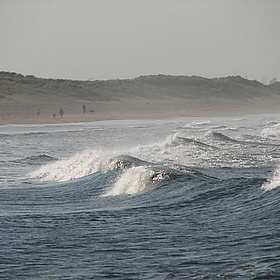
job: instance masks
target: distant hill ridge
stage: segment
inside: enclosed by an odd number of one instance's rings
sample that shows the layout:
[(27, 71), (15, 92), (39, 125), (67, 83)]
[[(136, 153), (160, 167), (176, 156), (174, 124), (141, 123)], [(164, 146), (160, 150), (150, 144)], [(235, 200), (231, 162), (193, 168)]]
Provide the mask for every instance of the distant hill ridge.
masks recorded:
[(108, 101), (113, 100), (117, 101), (126, 98), (173, 98), (195, 98), (203, 96), (212, 97), (220, 97), (232, 99), (244, 99), (268, 95), (275, 95), (280, 96), (280, 83), (277, 82), (272, 85), (264, 85), (258, 81), (248, 80), (239, 76), (233, 76), (218, 78), (205, 78), (197, 76), (148, 75), (131, 79), (101, 80), (88, 81), (61, 79), (38, 78), (32, 75), (24, 75), (12, 72), (0, 72), (0, 100), (4, 98), (13, 98), (13, 96), (22, 96), (26, 94), (39, 97), (56, 95), (62, 97), (69, 97), (86, 100), (91, 100)]

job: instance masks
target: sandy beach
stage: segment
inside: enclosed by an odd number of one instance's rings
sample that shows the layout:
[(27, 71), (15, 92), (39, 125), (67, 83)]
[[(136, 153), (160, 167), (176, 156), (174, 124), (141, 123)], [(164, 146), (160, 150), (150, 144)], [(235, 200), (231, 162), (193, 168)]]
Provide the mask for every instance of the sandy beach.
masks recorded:
[(12, 73), (0, 72), (0, 124), (46, 123), (81, 122), (109, 120), (142, 119), (160, 119), (177, 117), (222, 116), (237, 116), (250, 114), (279, 113), (280, 103), (280, 82), (270, 86), (265, 86), (256, 81), (251, 81), (238, 77), (231, 77), (216, 79), (207, 79), (199, 77), (169, 76), (160, 75), (156, 76), (145, 76), (130, 80), (88, 81), (55, 80), (39, 78)]
[[(162, 119), (178, 117), (207, 117), (238, 116), (242, 115), (272, 113), (279, 113), (280, 104), (280, 100), (271, 100), (270, 103), (266, 102), (265, 107), (263, 103), (255, 104), (236, 104), (238, 106), (225, 104), (204, 104), (203, 101), (194, 103), (195, 102), (182, 101), (158, 102), (153, 100), (151, 101), (147, 101), (149, 104), (131, 104), (131, 107), (124, 102), (119, 104), (98, 104), (96, 111), (87, 112), (84, 114), (75, 112), (77, 111), (66, 110), (61, 118), (58, 109), (56, 113), (49, 112), (48, 110), (40, 110), (39, 114), (34, 110), (22, 107), (20, 113), (14, 113), (6, 112), (2, 108), (1, 112), (3, 112), (0, 119), (0, 124), (25, 124), (48, 123), (65, 123), (86, 122), (108, 120), (146, 119)], [(65, 102), (57, 103), (57, 105), (61, 107), (69, 105), (69, 108), (72, 104)], [(90, 104), (88, 105), (97, 106), (97, 104)]]

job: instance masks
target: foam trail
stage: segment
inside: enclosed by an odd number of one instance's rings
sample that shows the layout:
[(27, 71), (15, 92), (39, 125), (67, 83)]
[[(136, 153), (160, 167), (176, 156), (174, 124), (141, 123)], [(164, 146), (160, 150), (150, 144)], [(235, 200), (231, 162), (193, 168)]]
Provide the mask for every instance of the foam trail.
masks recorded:
[(154, 171), (145, 166), (139, 166), (135, 167), (132, 167), (127, 170), (119, 176), (117, 180), (112, 187), (105, 192), (102, 196), (105, 197), (109, 196), (130, 195), (135, 195), (148, 190), (152, 189), (155, 185), (152, 181), (152, 176), (154, 175)]
[(263, 184), (261, 187), (262, 190), (269, 191), (276, 188), (280, 186), (280, 168), (278, 167), (274, 172), (273, 176), (271, 180)]

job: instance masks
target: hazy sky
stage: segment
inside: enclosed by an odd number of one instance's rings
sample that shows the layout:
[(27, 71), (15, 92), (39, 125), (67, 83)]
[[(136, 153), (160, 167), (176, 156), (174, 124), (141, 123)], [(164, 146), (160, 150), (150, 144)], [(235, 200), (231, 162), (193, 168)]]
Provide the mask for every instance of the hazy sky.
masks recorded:
[(280, 81), (280, 0), (274, 0), (23, 0), (0, 0), (0, 71), (11, 71), (43, 77), (78, 79), (86, 80), (92, 78), (98, 79), (129, 78), (149, 74), (198, 75), (206, 77), (216, 77), (232, 75), (241, 75), (248, 78), (261, 80), (263, 75), (267, 75), (267, 80), (275, 76)]

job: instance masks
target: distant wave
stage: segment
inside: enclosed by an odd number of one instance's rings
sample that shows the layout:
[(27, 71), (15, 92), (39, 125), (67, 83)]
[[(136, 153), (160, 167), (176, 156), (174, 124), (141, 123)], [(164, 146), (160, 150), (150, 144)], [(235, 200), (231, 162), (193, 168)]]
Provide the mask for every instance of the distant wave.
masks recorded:
[(211, 133), (207, 133), (208, 138), (212, 138), (211, 139), (220, 141), (224, 142), (239, 143), (239, 141), (234, 139), (230, 137), (225, 135), (225, 134), (217, 132), (209, 132)]
[[(246, 145), (264, 146), (279, 147), (280, 147), (280, 144), (271, 143), (267, 142), (267, 141), (267, 139), (261, 139), (260, 137), (256, 136), (252, 136), (244, 135), (243, 138), (248, 139), (250, 140), (240, 140), (234, 139), (222, 133), (216, 132), (209, 132), (211, 133), (207, 133), (206, 137), (211, 139), (215, 141), (223, 142), (227, 142), (235, 144)], [(266, 141), (266, 142), (261, 142), (261, 140), (264, 141)], [(260, 141), (253, 141), (255, 140), (259, 140)]]
[(50, 156), (49, 156), (45, 154), (40, 154), (42, 155), (32, 156), (24, 157), (24, 158), (16, 160), (15, 162), (18, 163), (26, 163), (32, 165), (36, 165), (48, 162), (57, 160), (57, 158)]
[(216, 147), (202, 142), (192, 138), (190, 138), (179, 136), (176, 132), (176, 134), (169, 136), (164, 143), (164, 146), (167, 147), (173, 147), (190, 145), (194, 145), (199, 147), (208, 148), (217, 149)]
[(0, 138), (9, 137), (11, 135), (9, 134), (1, 134), (0, 132)]
[(36, 131), (32, 132), (24, 132), (18, 131), (14, 131), (10, 133), (0, 134), (0, 137), (12, 137), (23, 136), (21, 137), (36, 136), (46, 135), (50, 132), (41, 132), (43, 131), (34, 132)]

